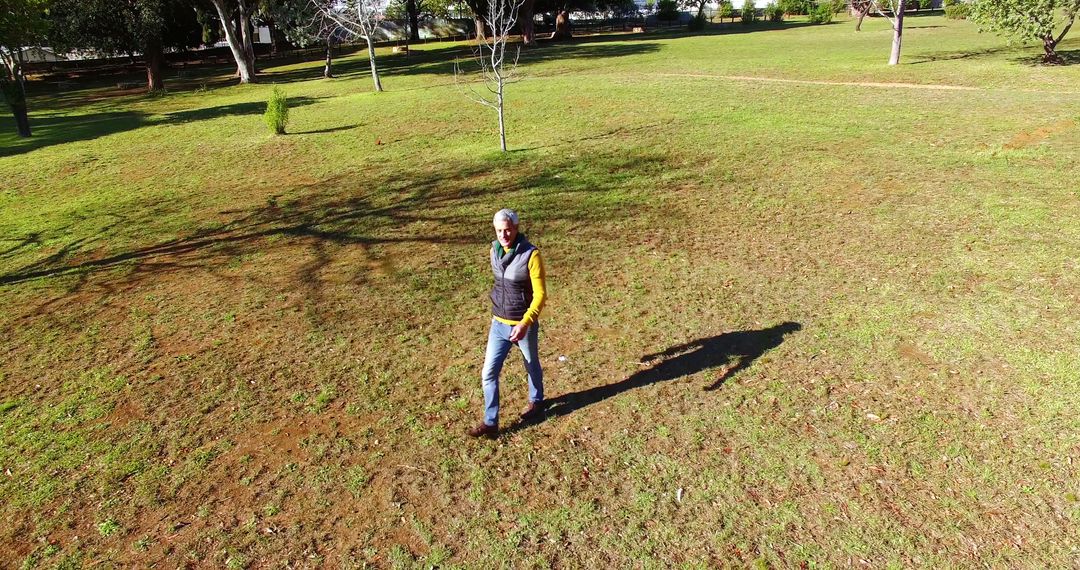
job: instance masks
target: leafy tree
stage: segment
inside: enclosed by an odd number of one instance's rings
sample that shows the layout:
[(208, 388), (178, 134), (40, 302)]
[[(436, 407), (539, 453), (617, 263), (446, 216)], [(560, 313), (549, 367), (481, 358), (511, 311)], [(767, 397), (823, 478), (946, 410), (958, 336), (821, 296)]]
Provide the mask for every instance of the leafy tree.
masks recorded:
[(49, 38), (54, 47), (88, 49), (111, 54), (142, 54), (146, 70), (148, 91), (164, 89), (162, 73), (165, 47), (184, 49), (201, 43), (201, 26), (189, 1), (181, 0), (51, 0), (49, 15)]
[(196, 4), (195, 9), (196, 19), (201, 29), (201, 43), (206, 46), (211, 46), (217, 43), (220, 39), (220, 27), (216, 15), (202, 6)]
[(784, 11), (782, 7), (775, 2), (770, 2), (764, 10), (764, 15), (765, 19), (771, 22), (783, 22)]
[(945, 17), (949, 19), (962, 20), (967, 19), (970, 14), (971, 5), (969, 3), (958, 0), (944, 0), (944, 9)]
[(296, 46), (305, 47), (321, 43), (325, 46), (325, 62), (323, 70), (323, 78), (333, 78), (333, 45), (340, 42), (343, 38), (334, 20), (328, 17), (328, 11), (333, 9), (335, 0), (281, 0), (270, 5), (270, 14), (288, 41)]
[(740, 13), (740, 19), (743, 24), (749, 24), (754, 22), (757, 18), (754, 0), (744, 0)]
[(46, 0), (0, 0), (0, 96), (8, 104), (14, 116), (18, 135), (22, 137), (31, 136), (26, 103), (25, 79), (22, 67), (23, 62), (22, 47), (32, 45), (41, 38), (46, 26)]
[(970, 16), (985, 30), (993, 31), (1025, 41), (1041, 41), (1044, 49), (1043, 63), (1058, 64), (1063, 61), (1056, 51), (1056, 47), (1064, 38), (1071, 28), (1080, 10), (1080, 0), (976, 0), (972, 3)]
[(814, 9), (809, 15), (808, 22), (815, 24), (826, 24), (831, 22), (834, 16), (835, 8), (831, 2), (822, 2), (815, 7)]
[(675, 21), (678, 17), (678, 3), (674, 0), (658, 0), (657, 5), (657, 19), (665, 21)]
[(713, 0), (679, 0), (678, 6), (684, 9), (695, 11), (695, 15), (687, 27), (691, 30), (701, 30), (705, 28), (706, 19), (705, 10), (706, 6)]
[(732, 2), (729, 0), (721, 0), (718, 5), (717, 16), (721, 19), (721, 23), (726, 18), (733, 20), (735, 13)]
[(813, 0), (780, 0), (779, 5), (783, 13), (789, 15), (808, 15), (815, 7)]
[(450, 13), (451, 4), (450, 0), (391, 0), (385, 14), (389, 19), (398, 20), (408, 20), (409, 41), (420, 41), (419, 26), (421, 20), (448, 17)]

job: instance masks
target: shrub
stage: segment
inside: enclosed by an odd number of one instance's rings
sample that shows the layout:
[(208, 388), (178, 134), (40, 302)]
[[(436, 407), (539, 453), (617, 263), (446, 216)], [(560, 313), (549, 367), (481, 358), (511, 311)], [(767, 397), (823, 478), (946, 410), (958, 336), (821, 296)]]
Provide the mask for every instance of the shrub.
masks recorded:
[(945, 16), (946, 18), (956, 20), (964, 20), (968, 18), (971, 10), (969, 4), (958, 2), (946, 3), (944, 10)]
[(783, 20), (784, 12), (782, 8), (774, 2), (770, 2), (764, 10), (764, 18), (771, 22), (782, 22)]
[(783, 13), (789, 15), (804, 15), (809, 14), (815, 6), (811, 0), (779, 0), (779, 6)]
[(657, 18), (661, 20), (669, 21), (678, 19), (678, 8), (676, 0), (660, 0), (656, 3), (657, 13)]
[(728, 0), (722, 0), (718, 6), (717, 15), (722, 21), (726, 18), (733, 19), (735, 14), (735, 12), (732, 3)]
[(832, 21), (834, 13), (834, 8), (832, 2), (826, 2), (817, 5), (809, 15), (809, 22), (815, 24), (824, 24), (829, 23)]
[(933, 0), (918, 0), (918, 9), (923, 10), (927, 10), (931, 9), (933, 4)]
[(706, 24), (706, 18), (704, 10), (699, 10), (697, 14), (692, 18), (688, 24), (688, 29), (691, 31), (700, 31), (704, 29)]
[(740, 14), (741, 22), (745, 24), (753, 23), (757, 19), (757, 15), (753, 0), (744, 0), (743, 6), (741, 9)]
[(264, 120), (272, 132), (276, 134), (284, 134), (288, 118), (288, 105), (286, 96), (283, 90), (275, 85), (269, 100), (264, 115)]

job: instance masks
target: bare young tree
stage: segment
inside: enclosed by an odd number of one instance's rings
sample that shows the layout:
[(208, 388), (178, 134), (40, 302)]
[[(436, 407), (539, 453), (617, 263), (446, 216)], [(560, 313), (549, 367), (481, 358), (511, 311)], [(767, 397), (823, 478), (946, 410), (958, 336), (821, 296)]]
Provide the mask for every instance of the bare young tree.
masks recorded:
[(367, 45), (371, 72), (375, 91), (379, 92), (383, 91), (376, 62), (374, 46), (375, 35), (382, 17), (382, 8), (383, 2), (379, 0), (341, 0), (327, 3), (319, 0), (311, 0), (312, 6), (316, 11), (319, 18), (329, 22), (332, 28), (329, 33), (334, 33), (338, 30), (352, 37), (364, 39)]
[(273, 5), (270, 14), (290, 42), (299, 47), (306, 47), (317, 44), (323, 44), (325, 59), (323, 71), (323, 78), (333, 78), (333, 47), (341, 38), (337, 24), (326, 15), (336, 0), (298, 0), (286, 1), (282, 0)]
[[(495, 110), (498, 116), (500, 147), (503, 152), (507, 152), (504, 105), (506, 84), (512, 81), (520, 53), (520, 46), (512, 51), (512, 59), (508, 66), (506, 49), (511, 32), (517, 21), (519, 11), (525, 0), (490, 0), (487, 4), (487, 10), (482, 16), (484, 26), (488, 29), (489, 33), (478, 38), (474, 57), (479, 67), (479, 73), (483, 86), (487, 93), (483, 93), (471, 84), (467, 84), (471, 98), (476, 102)], [(460, 85), (465, 83), (459, 66), (455, 63), (455, 77)]]
[[(895, 65), (899, 63), (901, 48), (905, 7), (908, 0), (872, 0), (873, 9), (882, 16), (888, 19), (893, 29), (893, 39), (889, 65)], [(885, 12), (887, 11), (892, 12), (891, 16)]]

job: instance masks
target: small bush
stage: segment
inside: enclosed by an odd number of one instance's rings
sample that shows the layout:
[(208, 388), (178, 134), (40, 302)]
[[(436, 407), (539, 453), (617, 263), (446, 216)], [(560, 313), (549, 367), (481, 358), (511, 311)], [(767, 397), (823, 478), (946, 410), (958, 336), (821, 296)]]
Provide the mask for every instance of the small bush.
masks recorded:
[(783, 13), (789, 15), (804, 15), (809, 14), (815, 6), (811, 0), (779, 0), (779, 6)]
[(272, 132), (276, 134), (285, 134), (288, 120), (288, 105), (286, 96), (283, 90), (275, 86), (269, 99), (266, 110), (264, 114), (264, 120)]
[(783, 22), (784, 11), (779, 5), (774, 2), (770, 2), (764, 10), (764, 18), (771, 22)]
[(740, 12), (740, 16), (742, 24), (749, 24), (757, 20), (757, 15), (753, 0), (744, 0), (743, 6)]
[(815, 8), (809, 15), (808, 22), (815, 24), (826, 24), (832, 21), (834, 14), (834, 8), (832, 2), (828, 2), (817, 5)]
[(700, 31), (704, 29), (706, 25), (706, 18), (704, 10), (699, 10), (699, 12), (692, 18), (688, 24), (688, 29), (691, 31)]
[(668, 21), (676, 20), (678, 17), (678, 8), (676, 0), (659, 0), (656, 5), (657, 11), (657, 18), (661, 20)]
[(951, 5), (945, 4), (945, 17), (952, 19), (967, 19), (971, 14), (971, 4), (956, 3)]
[(933, 4), (933, 0), (918, 0), (918, 9), (923, 10), (927, 10), (931, 9)]
[(722, 0), (719, 5), (717, 11), (717, 15), (722, 21), (726, 18), (730, 19), (734, 19), (735, 12), (732, 3), (728, 0)]

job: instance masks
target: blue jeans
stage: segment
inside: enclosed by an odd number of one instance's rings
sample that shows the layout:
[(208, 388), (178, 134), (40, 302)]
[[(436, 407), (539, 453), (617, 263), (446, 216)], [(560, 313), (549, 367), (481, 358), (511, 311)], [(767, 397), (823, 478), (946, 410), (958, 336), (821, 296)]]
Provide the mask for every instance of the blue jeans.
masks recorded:
[[(497, 425), (499, 409), (499, 376), (504, 362), (513, 344), (509, 339), (513, 325), (505, 324), (493, 319), (489, 333), (482, 375), (482, 385), (485, 403), (484, 423), (490, 426)], [(543, 375), (538, 355), (538, 322), (534, 322), (528, 329), (524, 337), (516, 343), (521, 351), (528, 376), (529, 402), (542, 402), (544, 398)]]

